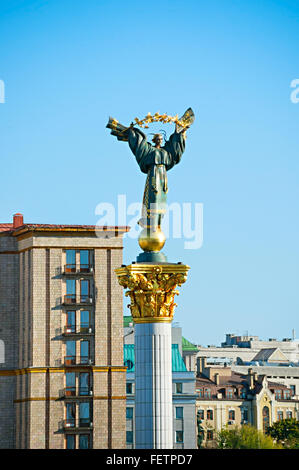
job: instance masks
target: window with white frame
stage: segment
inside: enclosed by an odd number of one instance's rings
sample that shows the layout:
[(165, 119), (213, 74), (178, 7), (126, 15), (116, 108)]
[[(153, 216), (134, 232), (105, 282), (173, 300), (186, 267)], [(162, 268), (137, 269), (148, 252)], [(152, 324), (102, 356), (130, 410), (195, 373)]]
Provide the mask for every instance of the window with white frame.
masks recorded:
[(176, 419), (183, 419), (183, 407), (179, 406), (181, 407), (175, 407), (176, 417)]

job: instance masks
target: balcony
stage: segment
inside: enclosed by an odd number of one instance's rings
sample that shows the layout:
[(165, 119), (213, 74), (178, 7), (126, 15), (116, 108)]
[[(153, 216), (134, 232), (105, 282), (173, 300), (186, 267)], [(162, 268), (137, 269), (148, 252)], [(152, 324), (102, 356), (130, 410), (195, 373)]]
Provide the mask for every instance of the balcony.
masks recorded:
[(92, 387), (80, 387), (80, 385), (77, 389), (74, 385), (74, 387), (65, 387), (64, 389), (60, 390), (59, 394), (60, 398), (84, 398), (91, 397), (93, 396), (93, 392), (91, 388)]
[(64, 274), (72, 274), (76, 273), (76, 265), (74, 264), (66, 264), (64, 267)]
[(62, 270), (64, 275), (76, 275), (78, 274), (83, 275), (81, 274), (88, 275), (92, 275), (94, 272), (94, 268), (92, 265), (88, 264), (82, 264), (78, 266), (75, 265), (77, 264), (65, 264), (63, 270)]
[(93, 365), (94, 361), (93, 359), (88, 356), (65, 356), (64, 359), (64, 365), (67, 366), (88, 366)]
[(93, 298), (88, 295), (81, 295), (77, 298), (75, 294), (68, 294), (64, 295), (62, 304), (65, 306), (70, 306), (70, 305), (74, 306), (75, 305), (79, 306), (83, 305), (85, 306), (94, 304), (93, 303)]
[(93, 274), (94, 270), (94, 267), (88, 264), (81, 264), (79, 268), (78, 267), (78, 272), (81, 274)]
[(80, 298), (80, 303), (83, 304), (92, 304), (93, 300), (90, 296), (91, 295), (82, 295), (81, 293)]
[(80, 326), (80, 334), (92, 334), (94, 333), (94, 329), (93, 326), (88, 323), (81, 323)]
[(76, 295), (74, 294), (66, 294), (63, 299), (63, 303), (66, 305), (72, 305), (76, 304)]
[(61, 396), (66, 397), (72, 397), (76, 396), (76, 387), (66, 387), (66, 388), (62, 390)]
[(64, 335), (72, 335), (76, 334), (76, 326), (74, 325), (67, 325), (64, 327), (63, 334)]
[(74, 430), (83, 428), (86, 429), (91, 429), (93, 428), (93, 424), (91, 418), (78, 418), (80, 419), (72, 418), (68, 418), (63, 421), (63, 427), (65, 431), (69, 430), (73, 431)]
[(94, 330), (93, 326), (87, 323), (81, 323), (80, 326), (72, 325), (67, 325), (64, 327), (63, 334), (64, 336), (83, 335), (92, 335), (94, 334)]

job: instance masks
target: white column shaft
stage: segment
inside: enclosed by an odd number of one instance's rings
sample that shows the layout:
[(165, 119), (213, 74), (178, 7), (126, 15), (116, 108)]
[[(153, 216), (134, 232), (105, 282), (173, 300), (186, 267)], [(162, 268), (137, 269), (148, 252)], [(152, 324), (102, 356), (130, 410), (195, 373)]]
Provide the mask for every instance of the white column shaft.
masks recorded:
[(167, 449), (173, 448), (172, 386), (171, 347), (171, 323), (145, 323), (135, 325), (135, 428), (136, 448)]

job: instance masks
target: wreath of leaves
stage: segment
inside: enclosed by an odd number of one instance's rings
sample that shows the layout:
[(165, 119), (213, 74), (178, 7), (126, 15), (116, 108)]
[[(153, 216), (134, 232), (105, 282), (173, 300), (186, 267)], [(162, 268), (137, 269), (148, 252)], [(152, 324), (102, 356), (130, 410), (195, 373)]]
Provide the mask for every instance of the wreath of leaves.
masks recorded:
[(174, 116), (171, 116), (165, 113), (160, 115), (159, 111), (152, 115), (150, 112), (144, 118), (140, 120), (139, 118), (135, 117), (134, 120), (137, 125), (143, 128), (149, 128), (149, 123), (158, 122), (160, 122), (164, 124), (170, 123), (172, 122), (184, 128), (186, 124), (182, 121), (180, 121), (178, 115)]

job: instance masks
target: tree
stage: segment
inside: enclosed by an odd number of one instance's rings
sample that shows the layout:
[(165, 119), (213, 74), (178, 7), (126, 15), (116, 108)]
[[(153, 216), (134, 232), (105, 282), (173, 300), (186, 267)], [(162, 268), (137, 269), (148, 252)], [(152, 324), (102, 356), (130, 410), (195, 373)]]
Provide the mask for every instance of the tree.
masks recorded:
[(244, 425), (240, 427), (236, 426), (232, 428), (227, 427), (223, 429), (218, 433), (217, 438), (217, 442), (218, 448), (225, 449), (272, 449), (283, 448), (280, 444), (275, 443), (271, 436), (267, 435), (253, 427), (249, 425)]
[(289, 419), (280, 420), (276, 422), (267, 430), (267, 434), (277, 441), (281, 443), (285, 448), (292, 448), (299, 449), (299, 421), (293, 418), (287, 418)]

